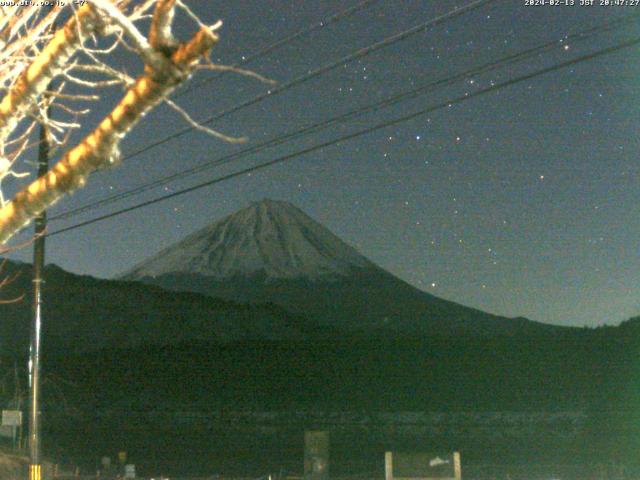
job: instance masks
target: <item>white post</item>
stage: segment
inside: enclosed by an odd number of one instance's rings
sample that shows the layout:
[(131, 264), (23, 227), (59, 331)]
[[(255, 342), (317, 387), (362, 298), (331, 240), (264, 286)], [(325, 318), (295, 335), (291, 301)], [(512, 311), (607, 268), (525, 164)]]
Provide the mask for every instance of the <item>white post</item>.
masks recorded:
[(458, 452), (454, 452), (453, 454), (454, 468), (455, 479), (457, 480), (461, 480), (462, 476), (461, 475), (461, 460), (460, 453)]
[(385, 480), (393, 480), (393, 456), (392, 452), (388, 451), (386, 452), (385, 453)]

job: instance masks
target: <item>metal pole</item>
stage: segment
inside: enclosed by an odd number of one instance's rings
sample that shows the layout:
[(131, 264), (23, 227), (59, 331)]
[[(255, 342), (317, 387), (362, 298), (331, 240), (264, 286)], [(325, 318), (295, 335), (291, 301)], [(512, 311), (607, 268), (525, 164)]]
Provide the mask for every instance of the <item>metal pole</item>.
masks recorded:
[[(35, 235), (33, 255), (33, 282), (34, 286), (33, 309), (33, 321), (31, 331), (30, 356), (29, 362), (30, 384), (29, 445), (30, 464), (29, 469), (29, 480), (41, 480), (40, 424), (40, 356), (42, 308), (43, 300), (42, 296), (43, 274), (45, 259), (45, 233), (47, 222), (46, 210), (35, 219)], [(47, 173), (49, 168), (49, 152), (48, 129), (44, 122), (40, 127), (38, 157), (38, 177)], [(47, 116), (51, 112), (47, 109)]]

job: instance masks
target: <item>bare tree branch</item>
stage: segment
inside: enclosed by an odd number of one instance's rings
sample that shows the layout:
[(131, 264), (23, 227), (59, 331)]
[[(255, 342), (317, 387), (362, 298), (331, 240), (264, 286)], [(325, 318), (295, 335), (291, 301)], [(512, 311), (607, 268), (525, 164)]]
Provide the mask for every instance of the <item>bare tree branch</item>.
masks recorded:
[[(46, 11), (36, 7), (15, 8), (0, 6), (0, 91), (5, 92), (0, 104), (0, 245), (6, 243), (17, 231), (63, 196), (84, 185), (92, 172), (119, 163), (119, 144), (145, 113), (164, 101), (197, 130), (229, 142), (241, 142), (245, 138), (232, 138), (197, 123), (188, 112), (168, 98), (175, 88), (199, 69), (227, 71), (250, 76), (266, 83), (271, 81), (253, 72), (211, 63), (207, 54), (217, 41), (216, 31), (221, 25), (220, 20), (209, 27), (181, 0), (90, 0), (77, 10), (72, 2)], [(16, 165), (17, 160), (41, 141), (32, 141), (35, 125), (46, 125), (52, 151), (66, 149), (50, 172), (21, 189), (10, 201), (5, 201), (1, 188), (3, 179), (13, 181), (26, 175)], [(68, 145), (73, 133), (81, 128), (81, 119), (100, 98), (103, 91), (124, 88), (126, 93), (112, 111), (75, 146)], [(129, 50), (143, 61), (144, 71), (135, 77), (128, 74), (111, 56), (118, 48), (123, 51)], [(173, 35), (173, 24), (177, 12), (197, 25), (198, 31), (189, 41), (182, 43)], [(67, 19), (61, 27), (53, 29), (55, 19), (63, 17)], [(150, 24), (148, 34), (143, 35), (140, 24)], [(48, 112), (52, 107), (58, 113), (52, 118)]]
[[(19, 271), (13, 275), (4, 277), (0, 279), (0, 290), (12, 283), (19, 275)], [(16, 303), (22, 300), (26, 296), (23, 294), (18, 297), (16, 297), (9, 299), (0, 299), (0, 305), (7, 304)], [(3, 259), (0, 263), (0, 274), (4, 269), (8, 259)]]
[(32, 106), (37, 103), (38, 98), (46, 89), (50, 81), (64, 70), (64, 65), (79, 47), (82, 32), (88, 32), (96, 28), (98, 24), (98, 20), (91, 7), (87, 4), (79, 9), (77, 16), (71, 17), (64, 27), (58, 30), (43, 51), (24, 70), (0, 104), (0, 143), (4, 143), (18, 123)]
[(0, 244), (5, 242), (25, 224), (64, 195), (84, 185), (89, 174), (98, 169), (110, 166), (118, 162), (119, 157), (118, 146), (121, 140), (144, 114), (168, 96), (175, 87), (189, 76), (200, 58), (210, 50), (217, 41), (217, 35), (207, 28), (199, 30), (190, 41), (180, 45), (159, 70), (150, 69), (136, 81), (113, 111), (101, 122), (99, 126), (78, 145), (67, 152), (48, 174), (38, 179), (26, 188), (15, 195), (14, 199), (0, 210)]
[(230, 143), (243, 143), (247, 141), (246, 137), (234, 137), (228, 136), (217, 131), (200, 124), (196, 121), (181, 107), (173, 101), (166, 97), (163, 101), (175, 111), (181, 115), (190, 126), (197, 130)]

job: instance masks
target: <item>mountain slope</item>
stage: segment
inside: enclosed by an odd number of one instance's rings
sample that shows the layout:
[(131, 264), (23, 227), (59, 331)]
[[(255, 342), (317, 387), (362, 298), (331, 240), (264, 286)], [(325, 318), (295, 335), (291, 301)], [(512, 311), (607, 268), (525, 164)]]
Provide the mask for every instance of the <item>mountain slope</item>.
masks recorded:
[(550, 331), (557, 328), (523, 319), (507, 319), (441, 299), (415, 288), (374, 264), (294, 206), (286, 202), (263, 200), (210, 225), (162, 251), (123, 275), (123, 279), (140, 281), (179, 291), (193, 291), (240, 302), (273, 302), (295, 313), (307, 316), (322, 324), (360, 331), (382, 330), (405, 334), (449, 335), (456, 334), (512, 334)]

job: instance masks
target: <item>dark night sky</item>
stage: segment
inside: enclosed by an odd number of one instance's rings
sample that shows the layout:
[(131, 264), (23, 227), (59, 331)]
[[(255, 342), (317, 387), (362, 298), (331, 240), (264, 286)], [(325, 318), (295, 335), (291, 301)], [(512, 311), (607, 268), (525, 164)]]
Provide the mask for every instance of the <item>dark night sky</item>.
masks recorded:
[[(265, 197), (293, 202), (381, 266), (414, 285), (433, 294), (494, 313), (568, 325), (615, 323), (640, 313), (639, 251), (640, 214), (637, 154), (638, 150), (640, 49), (633, 47), (514, 85), (221, 184), (48, 239), (48, 260), (74, 272), (110, 278), (200, 227)], [(394, 94), (543, 43), (556, 40), (560, 48), (539, 57), (464, 81), (303, 139), (253, 155), (116, 204), (51, 225), (51, 231), (144, 200), (377, 123), (639, 35), (638, 23), (585, 41), (565, 42), (564, 37), (622, 16), (640, 14), (640, 7), (525, 6), (525, 0), (502, 0), (411, 37), (219, 121), (214, 127), (228, 134), (249, 136), (249, 145)], [(246, 66), (281, 83), (469, 1), (379, 1), (365, 10), (322, 29)], [(220, 18), (225, 22), (213, 59), (229, 65), (278, 39), (358, 2), (261, 0), (219, 2), (195, 0), (189, 3), (208, 24)], [(226, 144), (200, 133), (191, 133), (136, 157), (112, 171), (97, 173), (85, 189), (57, 204), (52, 215), (246, 147)], [(192, 90), (177, 100), (197, 118), (205, 118), (271, 88), (252, 79), (228, 75)], [(156, 109), (122, 144), (125, 154), (186, 125), (167, 108)], [(194, 79), (194, 84), (213, 74), (204, 72)], [(116, 97), (110, 93), (104, 97), (111, 106)], [(86, 119), (90, 127), (98, 116)], [(29, 258), (25, 250), (16, 256)]]

